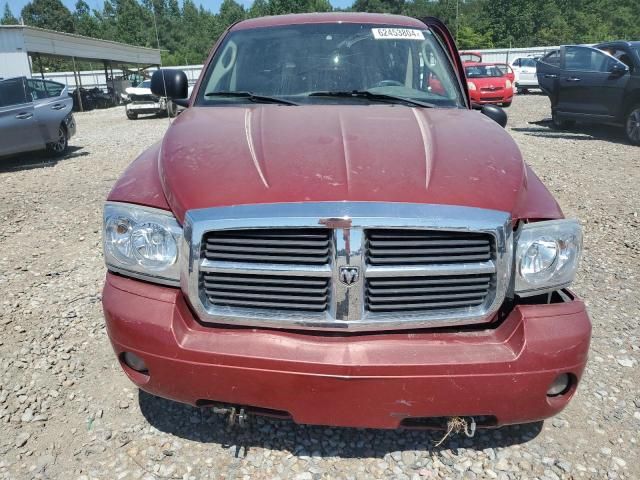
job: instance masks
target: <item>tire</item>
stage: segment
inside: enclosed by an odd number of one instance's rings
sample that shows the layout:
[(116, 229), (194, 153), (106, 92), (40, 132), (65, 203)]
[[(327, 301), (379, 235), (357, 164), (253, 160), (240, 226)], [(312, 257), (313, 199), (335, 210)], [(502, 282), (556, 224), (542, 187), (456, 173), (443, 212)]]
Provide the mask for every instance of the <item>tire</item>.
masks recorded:
[(166, 113), (168, 117), (173, 118), (177, 116), (177, 110), (178, 112), (177, 106), (173, 101), (169, 100), (167, 102), (166, 109)]
[(633, 105), (628, 112), (625, 119), (625, 130), (626, 136), (629, 142), (633, 145), (640, 146), (640, 104)]
[(502, 105), (503, 108), (507, 108), (511, 106), (512, 102), (513, 101), (508, 101), (510, 102), (503, 102)]
[(553, 128), (557, 129), (558, 130), (564, 130), (572, 127), (575, 125), (575, 121), (571, 120), (566, 120), (558, 117), (558, 115), (555, 110), (552, 113), (552, 122)]
[(131, 120), (135, 120), (138, 118), (138, 114), (135, 112), (129, 111), (131, 110), (126, 110), (126, 114), (127, 118)]
[(67, 152), (68, 146), (68, 139), (67, 132), (64, 126), (60, 125), (58, 129), (58, 138), (55, 142), (47, 143), (47, 151), (52, 155), (56, 157), (62, 156)]

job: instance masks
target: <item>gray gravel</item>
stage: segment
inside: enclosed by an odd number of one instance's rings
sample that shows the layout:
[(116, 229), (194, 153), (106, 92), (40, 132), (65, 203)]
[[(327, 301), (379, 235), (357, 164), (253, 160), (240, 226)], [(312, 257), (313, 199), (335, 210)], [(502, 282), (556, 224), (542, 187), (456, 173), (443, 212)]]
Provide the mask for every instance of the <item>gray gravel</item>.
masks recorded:
[(161, 137), (169, 120), (156, 118), (127, 121), (122, 108), (77, 114), (78, 132), (72, 153), (57, 163), (40, 154), (0, 161), (0, 445), (0, 478), (128, 479), (273, 478), (315, 479), (522, 478), (640, 478), (640, 368), (639, 312), (640, 270), (640, 148), (626, 145), (619, 130), (592, 126), (559, 133), (550, 129), (548, 100), (538, 95), (518, 96), (510, 110), (510, 130), (528, 161), (559, 200), (567, 216), (579, 217), (585, 228), (585, 257), (575, 290), (586, 299), (594, 324), (591, 360), (576, 398), (561, 415), (545, 423), (480, 432), (474, 439), (452, 437), (436, 448), (440, 433), (341, 429), (298, 426), (290, 422), (256, 419), (247, 430), (228, 432), (218, 415), (139, 393), (121, 372), (106, 337), (100, 304), (104, 268), (100, 247), (101, 205), (113, 182), (136, 155)]

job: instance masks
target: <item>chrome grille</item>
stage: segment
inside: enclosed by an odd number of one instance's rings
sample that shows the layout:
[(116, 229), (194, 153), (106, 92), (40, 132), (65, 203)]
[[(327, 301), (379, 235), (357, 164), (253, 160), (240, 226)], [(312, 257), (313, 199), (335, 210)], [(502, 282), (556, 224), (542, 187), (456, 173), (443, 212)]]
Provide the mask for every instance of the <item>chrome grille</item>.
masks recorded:
[(312, 278), (292, 276), (232, 274), (218, 273), (206, 273), (202, 275), (203, 289), (205, 294), (212, 305), (225, 306), (233, 306), (253, 308), (266, 308), (292, 310), (323, 311), (327, 309), (329, 293), (329, 280), (325, 278)]
[(367, 244), (366, 252), (368, 264), (374, 265), (443, 264), (477, 262), (485, 262), (491, 260), (491, 236), (484, 234), (414, 230), (367, 230)]
[(296, 264), (329, 264), (331, 231), (326, 229), (271, 229), (269, 230), (237, 230), (213, 232), (206, 235), (204, 243), (204, 255), (208, 260), (215, 261)]
[(504, 298), (510, 276), (513, 243), (510, 216), (505, 212), (453, 206), (359, 202), (320, 202), (224, 207), (187, 211), (184, 224), (184, 251), (189, 252), (183, 265), (182, 286), (199, 318), (205, 323), (225, 323), (258, 327), (345, 330), (370, 330), (439, 327), (487, 322), (494, 315)]
[[(367, 278), (365, 284), (365, 309), (371, 312), (407, 312), (464, 309), (480, 306), (485, 303), (490, 294), (493, 281), (491, 272), (479, 275), (475, 273), (467, 274), (469, 265), (492, 264), (493, 257), (492, 248), (493, 236), (485, 233), (437, 231), (429, 230), (388, 230), (376, 229), (366, 231), (365, 252), (367, 265), (391, 267), (386, 276), (382, 277)], [(429, 266), (445, 266), (452, 275), (443, 275), (441, 270), (429, 272)], [(406, 274), (407, 269), (416, 268), (424, 268), (423, 274)], [(460, 265), (463, 269), (458, 272)]]
[(378, 312), (409, 311), (474, 307), (482, 304), (490, 291), (492, 279), (490, 275), (457, 275), (455, 276), (428, 276), (373, 278), (366, 280), (366, 307), (369, 311)]

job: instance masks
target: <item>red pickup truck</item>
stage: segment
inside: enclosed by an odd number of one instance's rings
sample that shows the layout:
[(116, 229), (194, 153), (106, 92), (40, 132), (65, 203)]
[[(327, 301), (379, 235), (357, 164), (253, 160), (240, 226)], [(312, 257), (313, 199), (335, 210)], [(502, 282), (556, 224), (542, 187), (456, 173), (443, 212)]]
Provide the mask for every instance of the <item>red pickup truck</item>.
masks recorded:
[(152, 77), (152, 91), (186, 107), (159, 142), (138, 157), (115, 184), (104, 209), (104, 251), (108, 271), (102, 298), (108, 334), (123, 370), (139, 388), (156, 395), (198, 406), (213, 406), (234, 416), (251, 413), (284, 417), (304, 424), (385, 428), (438, 427), (460, 417), (481, 427), (536, 421), (557, 414), (573, 397), (587, 361), (591, 325), (583, 304), (570, 289), (581, 252), (581, 230), (577, 221), (566, 219), (553, 197), (523, 160), (517, 146), (504, 129), (506, 114), (495, 105), (472, 111), (464, 71), (452, 37), (440, 21), (379, 14), (325, 13), (258, 18), (235, 23), (217, 41), (189, 100), (184, 72), (163, 70)]

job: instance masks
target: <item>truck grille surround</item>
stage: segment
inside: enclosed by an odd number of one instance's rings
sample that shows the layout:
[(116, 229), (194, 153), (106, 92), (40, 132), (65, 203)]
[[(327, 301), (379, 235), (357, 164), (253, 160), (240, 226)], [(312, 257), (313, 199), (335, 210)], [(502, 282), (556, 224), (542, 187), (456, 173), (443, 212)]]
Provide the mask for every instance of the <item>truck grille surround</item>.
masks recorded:
[(510, 216), (504, 212), (466, 207), (366, 202), (325, 202), (315, 203), (257, 205), (190, 210), (185, 217), (185, 237), (181, 285), (202, 323), (245, 325), (259, 327), (348, 331), (386, 330), (464, 325), (490, 321), (503, 301), (511, 275), (513, 241)]

